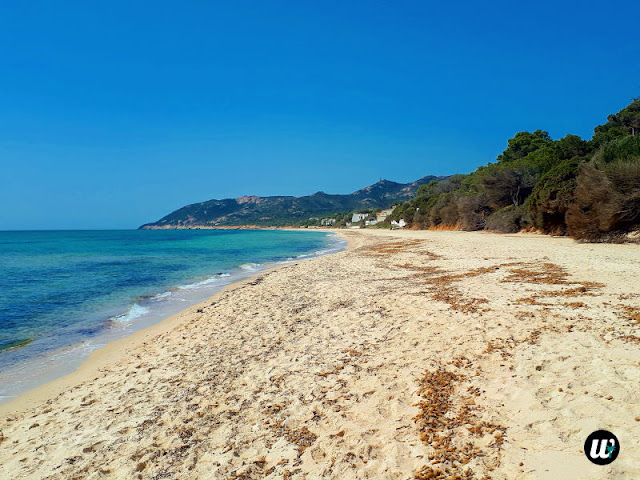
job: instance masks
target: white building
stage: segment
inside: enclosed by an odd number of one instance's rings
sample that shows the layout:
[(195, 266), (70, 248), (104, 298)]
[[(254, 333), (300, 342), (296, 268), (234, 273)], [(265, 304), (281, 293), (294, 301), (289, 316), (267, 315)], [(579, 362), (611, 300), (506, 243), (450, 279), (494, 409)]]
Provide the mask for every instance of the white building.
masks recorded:
[(322, 226), (332, 226), (336, 223), (336, 219), (334, 218), (323, 218), (320, 223), (321, 223)]
[(352, 216), (351, 222), (354, 223), (356, 223), (366, 219), (369, 215), (368, 213), (353, 213)]
[(391, 223), (392, 227), (399, 228), (404, 228), (406, 225), (406, 223), (403, 218), (398, 221), (394, 221), (396, 220), (391, 221)]

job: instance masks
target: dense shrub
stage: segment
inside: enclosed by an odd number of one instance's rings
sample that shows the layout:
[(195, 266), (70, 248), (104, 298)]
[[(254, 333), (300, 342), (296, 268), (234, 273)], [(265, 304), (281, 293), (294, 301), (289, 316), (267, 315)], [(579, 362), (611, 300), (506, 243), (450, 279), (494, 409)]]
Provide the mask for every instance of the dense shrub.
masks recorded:
[(446, 193), (435, 197), (433, 204), (429, 211), (429, 222), (430, 226), (437, 226), (442, 224), (449, 225), (457, 225), (459, 221), (458, 209), (456, 201), (457, 195), (453, 193)]
[(600, 165), (608, 164), (619, 161), (632, 161), (640, 156), (640, 133), (639, 135), (623, 137), (604, 144), (593, 154), (593, 160)]
[(566, 213), (572, 201), (577, 178), (579, 165), (585, 160), (580, 157), (576, 157), (558, 164), (543, 175), (534, 188), (532, 194), (529, 198), (527, 204), (533, 226), (546, 233), (555, 234), (566, 234), (566, 225), (565, 221)]
[(614, 226), (613, 219), (616, 210), (617, 200), (614, 196), (615, 188), (604, 172), (590, 162), (581, 167), (577, 182), (574, 201), (567, 210), (566, 221), (569, 233), (573, 238), (589, 241), (597, 241), (611, 232)]
[(479, 194), (471, 195), (462, 196), (457, 199), (458, 225), (463, 230), (469, 231), (480, 230), (484, 228), (488, 214), (490, 213), (490, 209), (487, 205), (487, 201), (486, 196)]
[(506, 207), (491, 214), (487, 219), (485, 228), (488, 230), (504, 233), (515, 233), (529, 226), (530, 222), (526, 219), (527, 215), (527, 208), (523, 205), (518, 206), (512, 206)]
[(610, 240), (640, 225), (640, 137), (624, 137), (606, 144), (594, 155), (593, 160), (581, 166), (577, 180), (573, 201), (567, 210), (566, 221), (569, 232), (573, 238), (588, 241), (605, 241)]

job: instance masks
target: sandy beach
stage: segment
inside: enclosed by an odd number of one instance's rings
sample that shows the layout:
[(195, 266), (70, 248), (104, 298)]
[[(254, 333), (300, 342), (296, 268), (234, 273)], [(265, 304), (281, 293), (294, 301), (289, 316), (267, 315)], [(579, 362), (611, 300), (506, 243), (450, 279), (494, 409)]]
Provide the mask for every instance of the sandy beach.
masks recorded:
[[(75, 373), (34, 391), (0, 408), (0, 478), (13, 479), (429, 479), (640, 479), (640, 301), (640, 248), (636, 245), (579, 244), (569, 239), (529, 234), (499, 235), (481, 232), (368, 230), (339, 232), (350, 243), (347, 251), (279, 267), (236, 285), (162, 323), (99, 350)], [(601, 428), (614, 432), (621, 444), (619, 458), (608, 467), (591, 464), (581, 450), (588, 434)]]

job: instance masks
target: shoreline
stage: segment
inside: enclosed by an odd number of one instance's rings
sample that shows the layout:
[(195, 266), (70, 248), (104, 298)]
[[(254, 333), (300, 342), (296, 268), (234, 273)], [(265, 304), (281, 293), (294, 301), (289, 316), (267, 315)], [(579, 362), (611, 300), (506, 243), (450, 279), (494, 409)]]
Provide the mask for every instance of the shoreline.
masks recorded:
[[(212, 479), (307, 478), (363, 479), (456, 476), (468, 470), (477, 478), (634, 478), (640, 471), (634, 460), (640, 452), (636, 439), (640, 433), (640, 296), (632, 283), (640, 266), (640, 249), (633, 245), (576, 244), (572, 240), (524, 234), (506, 235), (473, 232), (365, 230), (339, 233), (349, 242), (346, 251), (275, 267), (229, 287), (204, 302), (92, 355), (91, 363), (53, 394), (51, 389), (13, 413), (0, 417), (0, 472), (10, 478), (53, 478), (51, 472), (64, 477)], [(610, 430), (621, 440), (621, 455), (610, 467), (594, 466), (581, 451), (586, 435), (599, 428)]]
[(279, 265), (255, 274), (250, 277), (231, 284), (224, 287), (208, 299), (186, 308), (178, 313), (168, 317), (155, 324), (134, 332), (120, 339), (114, 341), (93, 351), (89, 355), (74, 372), (55, 379), (28, 391), (6, 403), (0, 405), (0, 416), (17, 414), (31, 408), (36, 404), (52, 398), (62, 392), (98, 374), (102, 368), (117, 360), (128, 356), (128, 350), (142, 344), (147, 340), (160, 334), (165, 333), (176, 327), (185, 316), (191, 313), (201, 305), (214, 300), (219, 296), (226, 292), (242, 286), (263, 273), (285, 267), (287, 265)]
[[(219, 288), (211, 295), (161, 320), (127, 334), (91, 351), (79, 364), (73, 371), (59, 375), (55, 373), (42, 383), (21, 393), (14, 398), (0, 403), (0, 417), (21, 412), (64, 391), (74, 385), (78, 384), (99, 373), (100, 369), (125, 356), (128, 349), (137, 347), (149, 338), (166, 332), (179, 324), (179, 317), (186, 317), (196, 309), (205, 303), (213, 301), (219, 296), (254, 280), (261, 275), (298, 262), (333, 254), (349, 248), (347, 242), (344, 249), (320, 254), (310, 254), (290, 260), (270, 262), (273, 266), (268, 266), (247, 276), (241, 277), (230, 283)], [(64, 348), (72, 349), (82, 344), (74, 344)], [(58, 370), (67, 370), (64, 365), (60, 365)], [(341, 238), (335, 231), (327, 231), (328, 234), (332, 233)]]
[[(219, 297), (254, 281), (258, 277), (299, 262), (311, 260), (317, 256), (297, 260), (267, 268), (248, 277), (225, 286), (208, 298), (164, 319), (157, 323), (134, 332), (93, 351), (89, 355), (74, 372), (52, 380), (26, 392), (4, 404), (0, 404), (0, 416), (14, 415), (23, 412), (44, 401), (50, 399), (73, 386), (89, 379), (99, 373), (102, 368), (129, 356), (129, 349), (142, 345), (148, 340), (161, 334), (166, 333), (178, 326), (191, 314), (207, 303), (215, 302)], [(327, 254), (321, 256), (332, 255), (340, 251)]]

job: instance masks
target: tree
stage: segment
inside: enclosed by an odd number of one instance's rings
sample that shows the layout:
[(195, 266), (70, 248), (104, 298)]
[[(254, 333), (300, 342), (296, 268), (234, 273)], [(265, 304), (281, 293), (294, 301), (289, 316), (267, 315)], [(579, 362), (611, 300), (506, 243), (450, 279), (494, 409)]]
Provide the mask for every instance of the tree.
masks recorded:
[(426, 184), (420, 185), (415, 195), (419, 197), (423, 196), (428, 195), (435, 192), (440, 182), (436, 180), (433, 180)]
[(518, 206), (522, 204), (530, 194), (539, 176), (538, 169), (524, 158), (519, 160), (503, 163), (491, 164), (480, 168), (470, 175), (467, 183), (471, 192), (483, 194), (487, 201), (487, 205), (492, 210), (500, 209), (510, 205)]
[(513, 138), (508, 140), (508, 147), (497, 158), (498, 163), (503, 163), (513, 161), (522, 158), (552, 142), (552, 141), (547, 131), (537, 130), (533, 132), (527, 132), (525, 131), (517, 133)]
[(630, 130), (632, 136), (634, 136), (640, 132), (640, 99), (634, 99), (630, 105), (622, 110), (614, 116), (615, 121), (619, 123), (623, 128)]
[(566, 221), (570, 234), (575, 238), (591, 241), (611, 240), (632, 229), (640, 226), (640, 135), (623, 137), (603, 145), (590, 161), (581, 165), (575, 189), (572, 203), (567, 210)]
[(578, 174), (579, 165), (585, 161), (587, 157), (574, 157), (558, 164), (545, 173), (536, 184), (531, 195), (528, 199), (527, 204), (534, 226), (545, 233), (560, 234), (566, 234), (565, 218), (567, 210), (573, 201), (573, 194), (576, 184), (576, 178)]
[(578, 136), (569, 134), (554, 143), (553, 148), (559, 161), (566, 160), (576, 157), (587, 155), (591, 150), (589, 143)]
[(617, 113), (608, 116), (606, 124), (595, 127), (592, 141), (597, 147), (609, 141), (628, 135), (634, 136), (640, 133), (640, 98), (636, 98), (626, 107)]

